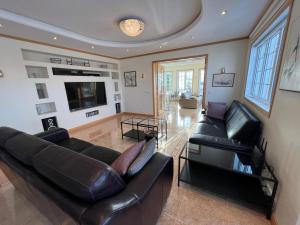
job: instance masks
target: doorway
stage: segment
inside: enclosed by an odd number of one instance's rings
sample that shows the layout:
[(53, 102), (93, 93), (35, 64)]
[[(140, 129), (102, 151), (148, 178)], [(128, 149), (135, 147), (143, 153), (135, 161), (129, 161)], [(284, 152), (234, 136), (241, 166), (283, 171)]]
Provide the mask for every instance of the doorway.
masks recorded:
[(175, 110), (177, 106), (179, 109), (200, 110), (205, 107), (207, 68), (207, 61), (208, 55), (201, 55), (197, 56), (162, 60), (153, 62), (153, 114), (156, 116), (160, 116), (164, 115), (166, 111)]

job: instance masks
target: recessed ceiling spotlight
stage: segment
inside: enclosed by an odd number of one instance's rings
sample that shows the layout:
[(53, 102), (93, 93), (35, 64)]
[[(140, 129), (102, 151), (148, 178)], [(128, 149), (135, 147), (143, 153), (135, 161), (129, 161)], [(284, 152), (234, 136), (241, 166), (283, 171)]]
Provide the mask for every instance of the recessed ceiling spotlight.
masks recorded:
[(130, 18), (126, 18), (128, 19), (122, 19), (119, 24), (121, 31), (128, 36), (133, 37), (140, 35), (144, 30), (144, 22), (142, 20), (138, 19)]
[(96, 47), (92, 46), (90, 47), (93, 49)]
[(222, 10), (220, 14), (222, 15), (226, 15), (227, 14), (227, 10)]
[(162, 46), (162, 45), (160, 45), (159, 47), (161, 50)]
[(53, 40), (57, 40), (57, 37), (55, 36), (54, 35)]
[(0, 23), (0, 28), (3, 27), (2, 23), (1, 25)]

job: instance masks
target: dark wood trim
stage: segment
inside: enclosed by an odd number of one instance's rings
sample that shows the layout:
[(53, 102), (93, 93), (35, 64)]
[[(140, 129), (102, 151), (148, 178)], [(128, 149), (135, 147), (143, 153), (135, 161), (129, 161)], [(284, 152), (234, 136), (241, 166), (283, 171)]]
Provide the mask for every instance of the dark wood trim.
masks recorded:
[[(271, 114), (274, 102), (276, 93), (278, 86), (281, 69), (283, 59), (283, 55), (285, 47), (288, 32), (292, 13), (293, 4), (294, 0), (289, 0), (285, 3), (284, 3), (265, 25), (263, 28), (256, 36), (253, 40), (250, 40), (248, 50), (248, 57), (246, 69), (246, 77), (244, 86), (244, 90), (243, 99), (258, 111), (268, 118), (272, 115)], [(288, 18), (285, 30), (283, 36), (282, 44), (280, 49), (277, 66), (276, 67), (276, 72), (275, 77), (276, 75), (275, 85), (272, 91), (272, 94), (270, 108), (270, 112), (266, 111), (249, 100), (245, 97), (246, 89), (248, 74), (249, 64), (251, 52), (251, 47), (263, 32), (268, 29), (268, 27), (279, 17), (282, 12), (288, 8), (289, 6), (290, 8)]]
[(117, 60), (120, 58), (105, 55), (99, 54), (92, 52), (82, 50), (78, 49), (71, 48), (65, 47), (59, 45), (51, 44), (45, 42), (37, 41), (25, 38), (8, 35), (4, 34), (0, 34), (0, 37), (16, 40), (21, 41), (27, 42), (35, 44), (43, 45), (51, 47), (58, 48), (66, 50), (78, 52), (91, 55), (97, 56), (104, 57)]
[(148, 53), (137, 55), (125, 57), (117, 58), (121, 60), (145, 56), (157, 54), (159, 54), (176, 51), (188, 49), (202, 47), (213, 45), (221, 44), (224, 43), (238, 41), (250, 38), (247, 35), (246, 37), (242, 37), (230, 39), (219, 41), (212, 42), (196, 45), (184, 47), (172, 49), (160, 51)]
[[(156, 68), (154, 68), (157, 63), (157, 65), (162, 62), (173, 61), (184, 59), (189, 59), (200, 58), (204, 57), (205, 61), (205, 69), (204, 82), (203, 86), (204, 85), (202, 101), (202, 107), (205, 107), (206, 92), (207, 78), (208, 73), (207, 75), (208, 54), (204, 54), (200, 55), (197, 55), (181, 57), (164, 59), (155, 61), (152, 61), (152, 83), (153, 101), (153, 113), (156, 117), (158, 112), (157, 107), (157, 101), (156, 103), (157, 92), (155, 86), (156, 88), (156, 76), (155, 72)], [(204, 101), (204, 105), (203, 103)]]
[(270, 8), (272, 4), (275, 1), (273, 0), (268, 0), (268, 2), (259, 16), (251, 29), (251, 30), (248, 36), (250, 37), (250, 36), (254, 31), (261, 21), (263, 17)]

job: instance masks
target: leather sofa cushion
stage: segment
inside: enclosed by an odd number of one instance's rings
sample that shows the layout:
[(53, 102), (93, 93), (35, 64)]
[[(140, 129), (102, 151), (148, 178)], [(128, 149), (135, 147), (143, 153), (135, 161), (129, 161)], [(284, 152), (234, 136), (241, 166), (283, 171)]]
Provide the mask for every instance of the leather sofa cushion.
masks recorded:
[(208, 124), (213, 125), (220, 128), (220, 129), (224, 129), (225, 127), (224, 121), (222, 120), (217, 119), (209, 117), (206, 115), (202, 115), (204, 114), (200, 115), (199, 122), (200, 123), (204, 123)]
[(37, 137), (23, 133), (21, 133), (11, 138), (6, 141), (5, 148), (8, 153), (22, 162), (27, 165), (32, 166), (33, 164), (33, 157), (38, 153), (47, 147), (53, 144)]
[(62, 140), (58, 142), (57, 141), (57, 145), (59, 145), (63, 147), (68, 148), (72, 150), (77, 152), (81, 152), (88, 148), (93, 146), (94, 145), (90, 143), (76, 138), (72, 138), (68, 139)]
[(0, 146), (1, 148), (5, 148), (5, 144), (7, 140), (17, 135), (23, 133), (20, 131), (18, 131), (14, 129), (7, 127), (0, 127)]
[(109, 165), (111, 165), (116, 158), (118, 158), (121, 153), (118, 152), (111, 149), (100, 146), (93, 146), (91, 147), (90, 147), (81, 152), (81, 154), (85, 155), (92, 158), (105, 163)]
[(47, 131), (41, 132), (37, 134), (34, 135), (38, 137), (39, 137), (47, 141), (54, 143), (58, 143), (60, 141), (67, 139), (69, 139), (69, 134), (67, 130), (63, 128), (53, 128)]
[(189, 137), (189, 142), (195, 144), (204, 145), (214, 147), (231, 151), (248, 152), (246, 153), (251, 152), (253, 147), (248, 145), (243, 144), (231, 139), (218, 137), (206, 135), (204, 134), (192, 134), (190, 138)]
[(110, 167), (104, 163), (78, 153), (59, 146), (48, 146), (48, 147), (35, 156), (33, 160), (35, 169), (41, 174), (46, 177), (58, 186), (66, 191), (83, 200), (89, 202), (96, 202), (96, 201), (113, 195), (119, 192), (125, 188), (125, 184), (121, 177)]
[(226, 112), (224, 116), (224, 119), (225, 123), (228, 123), (230, 119), (231, 119), (241, 103), (237, 102), (239, 101), (234, 100)]
[(239, 133), (244, 129), (247, 124), (247, 123), (251, 123), (251, 122), (248, 116), (239, 108), (237, 108), (233, 115), (227, 123), (226, 125), (228, 138), (233, 139), (238, 139)]
[(199, 134), (201, 134), (206, 135), (219, 137), (223, 138), (227, 138), (227, 135), (225, 125), (220, 123), (218, 125), (205, 123), (199, 123), (196, 128), (194, 132), (194, 133)]

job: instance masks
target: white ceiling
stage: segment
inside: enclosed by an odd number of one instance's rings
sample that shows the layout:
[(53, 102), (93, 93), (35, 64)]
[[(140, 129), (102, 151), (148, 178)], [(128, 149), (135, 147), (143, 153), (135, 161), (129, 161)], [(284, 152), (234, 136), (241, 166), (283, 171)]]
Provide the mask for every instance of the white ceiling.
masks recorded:
[[(15, 36), (65, 47), (77, 49), (118, 58), (170, 49), (247, 36), (251, 30), (269, 0), (143, 0), (50, 0), (28, 0), (24, 1), (14, 0), (0, 0), (0, 22), (3, 26), (0, 30), (0, 34)], [(145, 23), (145, 31), (138, 38), (131, 38), (124, 35), (118, 27), (119, 20), (130, 16), (142, 19)], [(219, 14), (224, 8), (228, 13), (225, 17)], [(55, 36), (59, 37), (56, 41), (52, 39)], [(94, 45), (94, 50), (90, 47)]]

